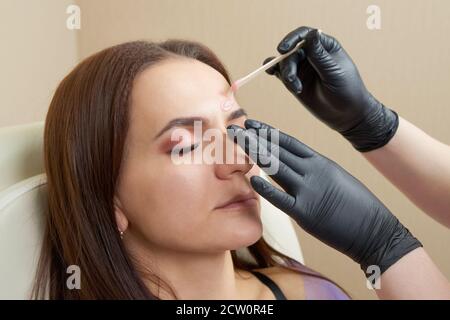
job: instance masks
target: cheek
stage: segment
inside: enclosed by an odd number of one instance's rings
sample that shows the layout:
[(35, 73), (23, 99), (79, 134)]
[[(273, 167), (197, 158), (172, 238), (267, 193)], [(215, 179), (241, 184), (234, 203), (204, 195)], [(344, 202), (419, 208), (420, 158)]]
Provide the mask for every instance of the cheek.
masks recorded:
[(212, 168), (200, 165), (181, 165), (174, 166), (155, 179), (154, 193), (159, 195), (154, 201), (159, 206), (162, 211), (176, 213), (181, 211), (184, 215), (189, 214), (201, 215), (202, 211), (209, 210), (205, 200), (208, 199), (207, 194), (211, 176), (213, 175)]
[(199, 224), (208, 216), (211, 206), (208, 201), (210, 197), (208, 188), (213, 174), (211, 167), (199, 165), (174, 165), (165, 161), (142, 164), (139, 169), (129, 173), (121, 187), (121, 194), (122, 202), (129, 220), (131, 227), (148, 239), (158, 242), (166, 242), (172, 240), (177, 236), (183, 237), (184, 230)]

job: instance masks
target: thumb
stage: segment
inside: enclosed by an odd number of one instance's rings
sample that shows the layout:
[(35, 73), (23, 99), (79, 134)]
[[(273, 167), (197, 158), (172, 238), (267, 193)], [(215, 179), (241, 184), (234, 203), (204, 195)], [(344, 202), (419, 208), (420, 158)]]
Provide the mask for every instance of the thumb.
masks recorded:
[(325, 81), (330, 78), (335, 71), (338, 66), (327, 50), (324, 47), (321, 40), (326, 35), (322, 35), (321, 32), (316, 29), (308, 33), (305, 39), (306, 41), (304, 47), (307, 58), (311, 65), (317, 73), (321, 79), (321, 80)]

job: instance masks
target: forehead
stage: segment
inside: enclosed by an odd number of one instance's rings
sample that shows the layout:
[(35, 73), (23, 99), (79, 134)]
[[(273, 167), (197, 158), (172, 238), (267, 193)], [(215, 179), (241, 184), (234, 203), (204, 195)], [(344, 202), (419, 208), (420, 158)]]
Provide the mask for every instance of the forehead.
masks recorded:
[(132, 113), (139, 113), (139, 116), (151, 116), (154, 120), (162, 117), (192, 115), (197, 111), (205, 111), (220, 105), (220, 101), (226, 98), (225, 94), (229, 86), (225, 78), (215, 69), (197, 60), (185, 58), (173, 58), (161, 62), (145, 70), (140, 74), (136, 78), (133, 85), (132, 100)]
[(187, 58), (172, 58), (163, 61), (144, 70), (134, 79), (129, 113), (130, 119), (129, 138), (135, 141), (146, 140), (154, 136), (172, 119), (182, 117), (202, 117), (212, 119), (222, 119), (224, 115), (221, 107), (225, 101), (229, 99), (226, 95), (229, 85), (224, 77), (216, 70), (208, 65), (196, 60)]

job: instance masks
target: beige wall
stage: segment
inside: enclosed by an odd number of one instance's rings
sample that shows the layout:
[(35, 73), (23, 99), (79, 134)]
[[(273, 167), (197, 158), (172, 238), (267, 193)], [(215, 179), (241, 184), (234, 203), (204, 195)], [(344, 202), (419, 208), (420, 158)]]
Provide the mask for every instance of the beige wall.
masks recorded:
[(41, 0), (37, 1), (23, 0), (0, 0), (0, 38), (2, 42), (0, 53), (0, 86), (1, 90), (0, 127), (10, 125), (26, 123), (44, 119), (51, 98), (58, 83), (77, 61), (77, 52), (76, 33), (66, 28), (66, 7), (72, 2), (68, 0)]
[[(44, 8), (32, 1), (3, 1), (1, 5), (2, 23), (9, 28), (1, 31), (12, 45), (7, 46), (7, 52), (2, 51), (1, 68), (9, 71), (0, 75), (0, 84), (4, 91), (0, 125), (43, 119), (49, 95), (62, 75), (73, 65), (74, 57), (83, 58), (102, 48), (121, 42), (138, 39), (161, 40), (168, 38), (185, 38), (201, 41), (213, 49), (223, 60), (235, 79), (259, 66), (265, 57), (274, 53), (278, 41), (290, 30), (301, 25), (315, 26), (336, 36), (351, 54), (373, 94), (403, 116), (443, 142), (450, 144), (450, 109), (448, 105), (450, 77), (450, 43), (447, 39), (450, 31), (450, 1), (413, 0), (378, 1), (350, 0), (307, 1), (295, 0), (274, 1), (148, 0), (123, 1), (119, 0), (78, 0), (82, 13), (82, 29), (76, 32), (65, 30), (65, 7), (68, 1), (42, 1)], [(276, 79), (262, 75), (239, 93), (239, 101), (249, 112), (250, 116), (270, 123), (297, 137), (317, 150), (335, 160), (369, 186), (422, 242), (429, 253), (444, 273), (450, 279), (449, 231), (424, 215), (393, 187), (341, 138), (316, 120), (296, 102)], [(298, 229), (307, 264), (337, 281), (356, 298), (375, 298), (374, 294), (366, 289), (363, 275), (356, 264)], [(382, 30), (370, 32), (366, 27), (366, 7), (374, 2), (382, 9)]]

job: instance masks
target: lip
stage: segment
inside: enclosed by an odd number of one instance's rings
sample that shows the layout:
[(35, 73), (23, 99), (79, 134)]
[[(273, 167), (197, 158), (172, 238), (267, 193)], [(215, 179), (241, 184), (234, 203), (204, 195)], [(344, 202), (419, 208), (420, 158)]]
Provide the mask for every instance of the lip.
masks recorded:
[(250, 193), (244, 194), (245, 195), (240, 194), (231, 198), (231, 199), (220, 205), (215, 208), (217, 210), (229, 210), (247, 208), (255, 206), (258, 202), (258, 200), (255, 194), (256, 193), (251, 192)]

